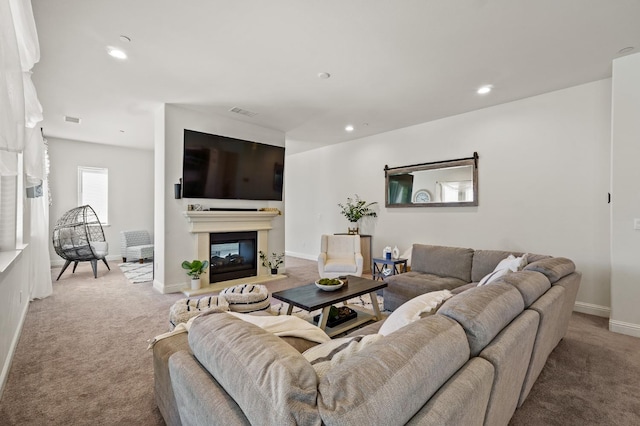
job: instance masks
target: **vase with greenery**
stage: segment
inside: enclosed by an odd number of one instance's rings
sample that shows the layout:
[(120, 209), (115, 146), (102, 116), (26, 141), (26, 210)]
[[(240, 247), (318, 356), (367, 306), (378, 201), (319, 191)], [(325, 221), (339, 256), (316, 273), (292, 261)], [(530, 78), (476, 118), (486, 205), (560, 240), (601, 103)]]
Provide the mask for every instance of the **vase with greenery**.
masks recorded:
[(190, 262), (185, 260), (181, 265), (183, 269), (187, 270), (187, 275), (191, 277), (191, 289), (195, 290), (200, 288), (200, 274), (206, 273), (209, 263), (207, 260), (202, 261), (198, 260), (194, 260)]
[(279, 266), (284, 263), (284, 253), (279, 254), (275, 253), (271, 253), (271, 255), (267, 255), (267, 254), (259, 250), (259, 257), (262, 263), (263, 267), (269, 268), (272, 275), (277, 275)]
[(377, 217), (377, 213), (371, 208), (378, 203), (376, 202), (367, 203), (366, 201), (360, 199), (357, 193), (354, 198), (348, 197), (346, 203), (339, 203), (338, 205), (341, 209), (341, 214), (345, 216), (350, 223), (354, 225), (354, 228), (348, 227), (348, 234), (358, 234), (359, 230), (358, 223), (363, 217)]

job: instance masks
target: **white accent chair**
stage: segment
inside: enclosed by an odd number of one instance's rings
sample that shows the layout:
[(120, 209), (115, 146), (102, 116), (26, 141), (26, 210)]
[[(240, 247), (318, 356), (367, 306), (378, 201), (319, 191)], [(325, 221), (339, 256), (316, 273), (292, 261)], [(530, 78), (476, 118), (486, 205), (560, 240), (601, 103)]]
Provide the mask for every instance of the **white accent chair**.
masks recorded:
[(361, 276), (363, 271), (363, 257), (361, 253), (360, 239), (360, 235), (321, 235), (321, 252), (318, 257), (318, 271), (321, 278), (336, 278), (342, 275), (348, 275)]
[(154, 246), (151, 242), (150, 234), (145, 230), (137, 230), (135, 231), (121, 231), (121, 255), (123, 259), (123, 262), (127, 262), (127, 259), (132, 260), (139, 260), (139, 263), (144, 263), (144, 259), (153, 258), (154, 250)]

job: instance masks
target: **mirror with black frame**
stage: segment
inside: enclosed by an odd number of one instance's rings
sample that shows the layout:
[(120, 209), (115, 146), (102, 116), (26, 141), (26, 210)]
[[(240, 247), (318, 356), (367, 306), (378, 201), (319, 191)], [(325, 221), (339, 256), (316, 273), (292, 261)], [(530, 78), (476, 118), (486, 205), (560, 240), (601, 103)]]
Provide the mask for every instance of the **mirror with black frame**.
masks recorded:
[(478, 206), (478, 153), (474, 152), (473, 157), (390, 168), (385, 165), (385, 207), (447, 207)]

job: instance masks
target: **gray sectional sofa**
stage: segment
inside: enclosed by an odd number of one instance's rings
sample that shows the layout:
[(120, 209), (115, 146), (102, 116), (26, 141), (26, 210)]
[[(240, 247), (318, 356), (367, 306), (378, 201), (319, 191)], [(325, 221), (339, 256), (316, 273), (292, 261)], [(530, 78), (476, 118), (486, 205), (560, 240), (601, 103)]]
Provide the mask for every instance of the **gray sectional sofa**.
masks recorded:
[[(168, 425), (220, 425), (274, 424), (334, 425), (365, 424), (392, 425), (507, 425), (516, 408), (524, 402), (551, 352), (565, 335), (581, 276), (570, 259), (529, 255), (530, 262), (524, 270), (508, 274), (489, 284), (479, 287), (474, 282), (490, 272), (509, 252), (417, 245), (413, 249), (411, 272), (389, 278), (385, 298), (396, 304), (422, 293), (445, 288), (457, 293), (440, 306), (436, 313), (413, 322), (379, 339), (332, 368), (320, 380), (301, 352), (313, 344), (297, 338), (281, 338), (223, 312), (196, 318), (189, 332), (159, 341), (154, 347), (155, 388), (158, 406)], [(376, 333), (380, 326), (379, 321), (351, 334)]]

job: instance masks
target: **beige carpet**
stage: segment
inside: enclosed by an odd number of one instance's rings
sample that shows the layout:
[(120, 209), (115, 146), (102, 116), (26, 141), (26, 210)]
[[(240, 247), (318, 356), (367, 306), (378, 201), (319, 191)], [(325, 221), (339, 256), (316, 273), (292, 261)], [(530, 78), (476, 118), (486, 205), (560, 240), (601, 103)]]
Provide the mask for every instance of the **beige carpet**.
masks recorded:
[[(31, 303), (4, 393), (0, 402), (0, 425), (160, 425), (164, 423), (155, 405), (153, 394), (153, 373), (151, 352), (146, 350), (148, 339), (168, 330), (168, 309), (182, 294), (162, 295), (151, 289), (151, 283), (130, 284), (118, 268), (108, 271), (99, 267), (98, 279), (94, 279), (89, 264), (80, 264), (75, 274), (66, 273), (54, 286), (53, 296)], [(640, 425), (640, 354), (640, 339), (607, 332), (605, 319), (574, 313), (568, 335), (554, 351), (524, 406), (516, 412), (511, 425)], [(292, 258), (286, 258), (288, 278), (266, 283), (271, 292), (311, 282), (317, 278), (316, 262)], [(51, 271), (54, 278), (60, 270)]]

